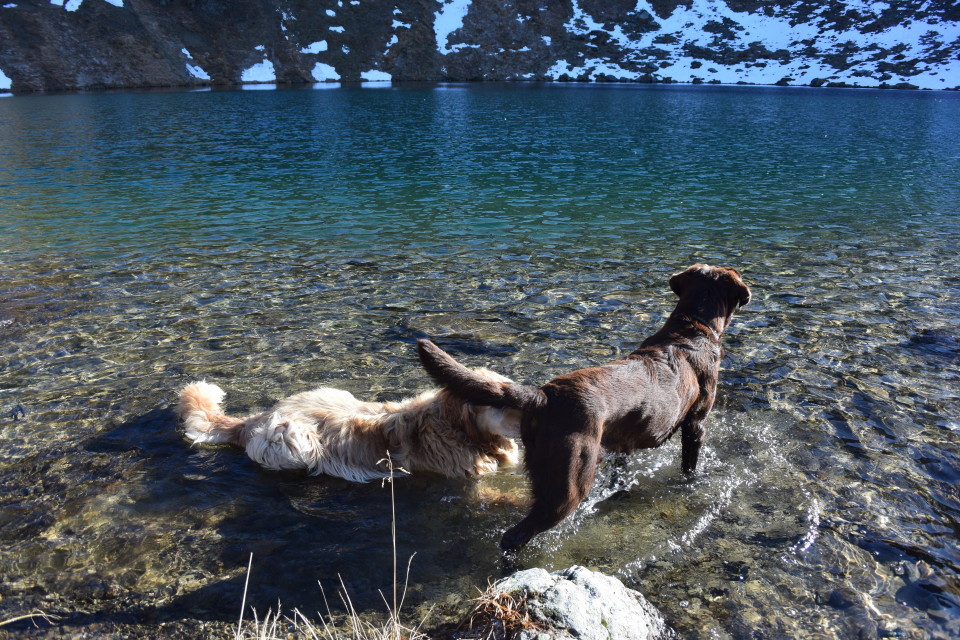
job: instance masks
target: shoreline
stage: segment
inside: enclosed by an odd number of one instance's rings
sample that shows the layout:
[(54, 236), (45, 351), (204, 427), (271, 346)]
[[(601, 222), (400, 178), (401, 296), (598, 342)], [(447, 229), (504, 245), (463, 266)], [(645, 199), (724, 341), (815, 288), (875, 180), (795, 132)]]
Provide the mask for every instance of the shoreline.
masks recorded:
[(670, 86), (683, 87), (704, 87), (776, 89), (780, 88), (803, 89), (843, 89), (889, 91), (914, 91), (938, 93), (945, 92), (960, 92), (960, 86), (939, 88), (922, 87), (908, 83), (882, 84), (878, 86), (859, 85), (842, 82), (824, 82), (804, 84), (778, 83), (774, 84), (752, 83), (744, 81), (725, 83), (719, 81), (685, 82), (673, 80), (617, 79), (603, 80), (583, 80), (575, 79), (540, 80), (514, 79), (437, 81), (347, 81), (205, 83), (197, 84), (98, 86), (80, 87), (58, 90), (39, 90), (13, 91), (9, 89), (0, 89), (0, 97), (50, 96), (83, 94), (189, 92), (260, 90), (318, 90), (344, 88), (440, 88), (450, 86), (515, 86), (538, 87), (563, 86), (603, 86), (656, 87)]

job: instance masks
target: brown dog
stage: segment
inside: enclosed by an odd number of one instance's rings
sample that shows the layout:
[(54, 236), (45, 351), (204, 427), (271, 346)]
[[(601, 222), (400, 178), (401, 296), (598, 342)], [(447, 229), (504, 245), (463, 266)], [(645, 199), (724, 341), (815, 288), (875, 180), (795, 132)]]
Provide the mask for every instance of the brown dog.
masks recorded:
[(663, 327), (623, 360), (562, 375), (539, 388), (510, 383), (490, 382), (459, 363), (428, 340), (419, 340), (418, 349), (422, 365), (437, 382), (459, 396), (484, 405), (522, 409), (521, 435), (525, 450), (525, 464), (534, 500), (528, 516), (504, 534), (500, 546), (509, 552), (520, 548), (536, 535), (558, 524), (580, 504), (592, 485), (601, 447), (614, 453), (661, 446), (679, 429), (682, 440), (682, 469), (687, 474), (695, 471), (704, 434), (702, 422), (714, 403), (722, 353), (721, 338), (737, 309), (750, 301), (750, 290), (736, 269), (697, 264), (669, 279), (670, 288), (681, 298)]

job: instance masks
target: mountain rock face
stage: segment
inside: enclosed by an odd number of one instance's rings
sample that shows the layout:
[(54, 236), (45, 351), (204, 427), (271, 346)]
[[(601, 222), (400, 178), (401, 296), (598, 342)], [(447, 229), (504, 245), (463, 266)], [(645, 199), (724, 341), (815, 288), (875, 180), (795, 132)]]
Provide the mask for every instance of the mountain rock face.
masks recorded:
[(0, 91), (24, 92), (86, 89), (279, 83), (410, 81), (445, 82), (511, 80), (552, 81), (730, 83), (960, 89), (960, 4), (955, 0), (853, 1), (771, 0), (341, 0), (0, 0)]

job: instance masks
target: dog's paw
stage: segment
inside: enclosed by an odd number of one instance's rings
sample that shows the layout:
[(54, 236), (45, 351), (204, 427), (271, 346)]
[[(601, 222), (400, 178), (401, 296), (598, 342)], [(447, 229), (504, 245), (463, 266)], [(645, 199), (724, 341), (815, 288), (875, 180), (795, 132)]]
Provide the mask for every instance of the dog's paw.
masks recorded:
[(478, 458), (475, 463), (474, 473), (477, 475), (483, 475), (496, 472), (499, 468), (499, 463), (497, 459), (485, 455)]

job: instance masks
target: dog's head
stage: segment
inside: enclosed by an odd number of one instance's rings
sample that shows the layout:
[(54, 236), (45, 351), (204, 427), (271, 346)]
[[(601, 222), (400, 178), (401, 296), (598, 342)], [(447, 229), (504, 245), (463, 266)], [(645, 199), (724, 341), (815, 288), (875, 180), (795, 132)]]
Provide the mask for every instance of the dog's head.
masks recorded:
[(488, 433), (497, 435), (509, 439), (515, 439), (520, 437), (520, 423), (522, 414), (519, 410), (510, 408), (498, 408), (484, 405), (476, 407), (477, 417), (477, 426)]
[(705, 264), (696, 264), (672, 276), (669, 281), (670, 288), (681, 298), (681, 302), (686, 301), (695, 307), (694, 311), (706, 320), (719, 316), (725, 318), (721, 331), (726, 328), (736, 309), (749, 303), (751, 296), (750, 288), (744, 281), (740, 272), (736, 268), (712, 266)]
[[(522, 414), (518, 409), (500, 408), (469, 401), (444, 388), (440, 392), (447, 417), (453, 427), (462, 432), (473, 442), (499, 442), (503, 439), (514, 439), (520, 437), (520, 422)], [(492, 382), (503, 383), (512, 383), (511, 379), (485, 368), (475, 368), (473, 372)]]
[[(486, 405), (474, 405), (477, 428), (484, 432), (510, 439), (520, 437), (520, 425), (521, 413), (518, 409), (504, 408), (498, 408)], [(493, 382), (512, 383), (511, 379), (485, 368), (480, 368), (473, 370), (477, 373)]]

